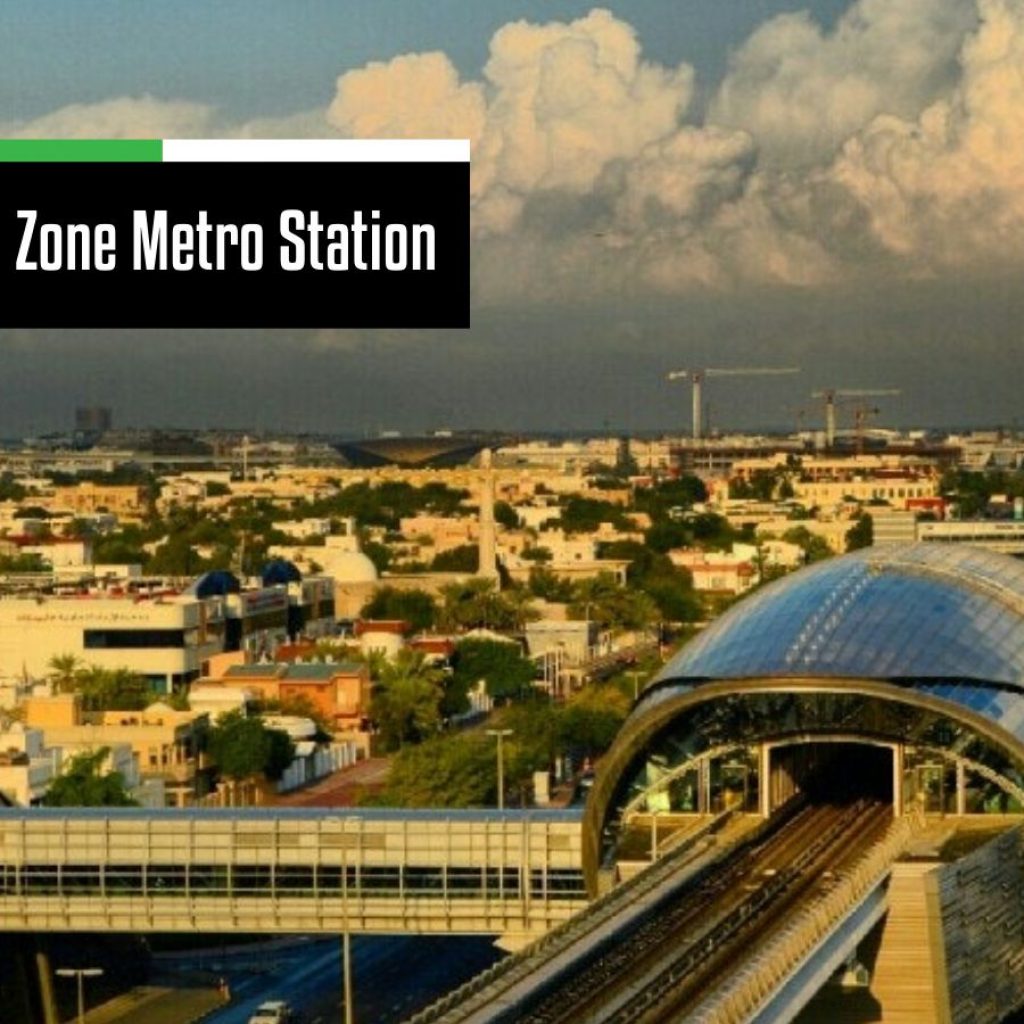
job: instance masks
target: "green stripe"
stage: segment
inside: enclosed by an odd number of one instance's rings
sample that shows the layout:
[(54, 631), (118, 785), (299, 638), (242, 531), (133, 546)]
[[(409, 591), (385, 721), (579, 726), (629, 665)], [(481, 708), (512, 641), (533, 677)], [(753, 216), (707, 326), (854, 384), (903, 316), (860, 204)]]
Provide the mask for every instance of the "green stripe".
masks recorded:
[(162, 162), (162, 140), (53, 140), (19, 139), (15, 140), (0, 140), (0, 162)]

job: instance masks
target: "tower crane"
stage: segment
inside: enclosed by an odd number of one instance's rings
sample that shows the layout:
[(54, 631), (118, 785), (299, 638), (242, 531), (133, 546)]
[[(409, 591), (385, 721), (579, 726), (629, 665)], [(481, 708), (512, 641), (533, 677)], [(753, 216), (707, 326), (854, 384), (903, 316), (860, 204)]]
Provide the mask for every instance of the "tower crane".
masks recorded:
[(886, 388), (872, 389), (843, 389), (831, 388), (817, 391), (812, 393), (813, 398), (823, 398), (825, 402), (826, 447), (830, 449), (834, 447), (836, 431), (836, 407), (843, 399), (861, 399), (871, 397), (893, 396), (901, 394), (899, 389)]
[(800, 372), (798, 368), (710, 368), (674, 370), (668, 373), (666, 379), (670, 381), (685, 379), (692, 381), (692, 434), (694, 441), (702, 438), (702, 390), (705, 379), (732, 376), (769, 376), (794, 374)]

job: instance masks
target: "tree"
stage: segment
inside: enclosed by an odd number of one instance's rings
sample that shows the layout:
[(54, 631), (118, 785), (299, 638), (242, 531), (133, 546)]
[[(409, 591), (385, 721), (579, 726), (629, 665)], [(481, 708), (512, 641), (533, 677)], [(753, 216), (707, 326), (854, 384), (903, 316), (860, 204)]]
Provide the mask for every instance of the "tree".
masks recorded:
[(103, 763), (111, 751), (107, 746), (97, 750), (80, 753), (72, 757), (61, 773), (51, 784), (44, 795), (42, 803), (47, 806), (65, 807), (120, 806), (134, 806), (138, 804), (126, 789), (123, 776), (118, 772), (102, 773)]
[(487, 692), (492, 698), (503, 699), (519, 696), (528, 688), (532, 689), (532, 683), (537, 674), (534, 663), (524, 656), (518, 643), (474, 638), (468, 638), (459, 642), (453, 657), (454, 671), (451, 687), (455, 692), (464, 694), (481, 680), (486, 682)]
[(295, 756), (294, 744), (285, 732), (280, 730), (268, 729), (260, 719), (246, 717), (238, 709), (223, 715), (209, 731), (207, 739), (207, 749), (221, 776), (237, 780), (249, 778), (262, 774), (270, 780), (279, 778)]
[(404, 807), (439, 807), (456, 808), (494, 806), (496, 793), (496, 764), (493, 743), (480, 733), (459, 733), (430, 739), (418, 745), (405, 746), (393, 757), (387, 785), (382, 798), (385, 804)]
[(401, 749), (405, 744), (419, 742), (438, 731), (441, 725), (441, 703), (444, 696), (443, 672), (427, 664), (423, 653), (403, 648), (395, 660), (384, 665), (372, 706), (372, 712), (385, 750)]
[(560, 576), (544, 566), (536, 566), (531, 568), (528, 580), (528, 588), (533, 596), (552, 602), (567, 602), (571, 600), (573, 595), (573, 583), (568, 577)]
[(574, 598), (569, 608), (569, 614), (576, 618), (596, 622), (606, 627), (636, 630), (646, 628), (659, 618), (659, 609), (652, 597), (643, 591), (621, 586), (610, 572), (601, 572), (595, 577), (579, 580), (576, 584)]
[(582, 689), (562, 708), (558, 724), (560, 744), (568, 751), (591, 759), (609, 748), (630, 711), (630, 699), (615, 685), (594, 685)]
[(438, 610), (436, 600), (428, 593), (422, 589), (402, 590), (388, 585), (376, 589), (372, 597), (361, 609), (361, 617), (368, 619), (401, 620), (409, 622), (413, 632), (422, 631), (432, 628), (437, 618)]
[(446, 585), (441, 589), (442, 605), (438, 618), (440, 628), (448, 630), (466, 629), (482, 627), (499, 630), (516, 628), (517, 610), (499, 591), (493, 581), (481, 578), (470, 578), (463, 581)]
[(439, 553), (432, 559), (431, 570), (439, 572), (455, 572), (476, 573), (479, 568), (479, 549), (477, 545), (462, 545)]
[(0, 573), (39, 573), (47, 570), (47, 565), (39, 553), (21, 554), (5, 556), (0, 556)]
[(50, 673), (49, 678), (58, 691), (66, 693), (74, 691), (78, 677), (84, 666), (80, 659), (73, 653), (52, 656), (47, 663)]
[(117, 710), (122, 711), (142, 710), (152, 702), (153, 695), (145, 678), (126, 668), (109, 669), (93, 665), (75, 672), (74, 691), (81, 694), (83, 707), (88, 710), (95, 711)]
[(497, 501), (494, 507), (494, 518), (497, 523), (511, 529), (516, 529), (519, 525), (519, 517), (512, 506), (508, 502), (502, 501)]
[(824, 538), (810, 532), (807, 527), (800, 526), (789, 529), (783, 535), (782, 539), (786, 542), (796, 544), (804, 550), (806, 562), (811, 563), (832, 557), (833, 552)]
[(855, 524), (845, 535), (846, 545), (846, 551), (852, 551), (862, 548), (871, 546), (873, 542), (873, 521), (871, 515), (862, 511)]

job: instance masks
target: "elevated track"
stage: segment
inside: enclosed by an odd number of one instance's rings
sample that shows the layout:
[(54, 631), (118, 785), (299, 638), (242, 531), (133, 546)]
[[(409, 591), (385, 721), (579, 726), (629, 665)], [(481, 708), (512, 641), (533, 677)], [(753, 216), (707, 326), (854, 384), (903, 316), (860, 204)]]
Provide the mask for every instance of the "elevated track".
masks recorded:
[(557, 949), (557, 934), (492, 972), (487, 984), (471, 985), (415, 1018), (415, 1024), (595, 1024), (647, 1024), (694, 1019), (730, 1019), (713, 1013), (715, 992), (728, 993), (732, 1004), (751, 1008), (788, 980), (785, 971), (776, 971), (768, 982), (758, 979), (756, 998), (732, 991), (738, 970), (780, 935), (786, 937), (786, 952), (771, 959), (796, 969), (832, 923), (817, 915), (804, 941), (791, 935), (793, 922), (853, 876), (872, 850), (879, 851), (858, 890), (830, 903), (829, 912), (839, 919), (876, 887), (901, 846), (908, 823), (893, 824), (892, 804), (863, 798), (854, 802), (795, 806), (730, 847), (713, 851), (696, 840), (666, 864), (650, 869), (668, 876), (661, 885), (643, 887), (644, 874), (606, 898), (620, 908), (601, 915), (597, 904), (583, 916), (596, 919), (563, 926), (562, 932), (574, 933), (572, 943)]

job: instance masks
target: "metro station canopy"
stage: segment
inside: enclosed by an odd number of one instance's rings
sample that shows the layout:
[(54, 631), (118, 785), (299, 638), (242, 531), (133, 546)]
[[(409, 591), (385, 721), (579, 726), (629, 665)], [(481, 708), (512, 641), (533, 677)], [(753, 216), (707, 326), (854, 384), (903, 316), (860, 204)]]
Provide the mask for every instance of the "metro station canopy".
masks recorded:
[(733, 679), (772, 676), (856, 677), (883, 680), (974, 679), (1024, 687), (1024, 561), (966, 546), (926, 543), (866, 549), (815, 565), (759, 591), (729, 611), (682, 650), (660, 673), (659, 680)]

